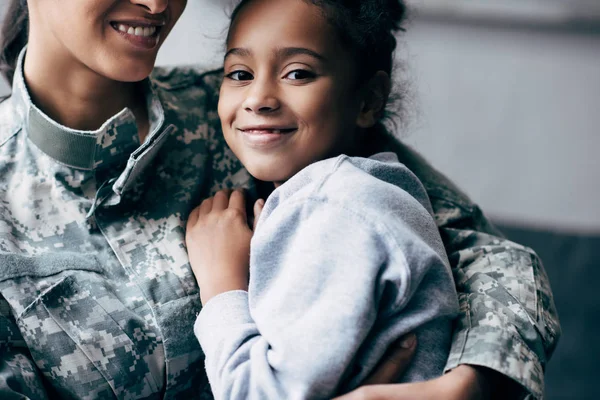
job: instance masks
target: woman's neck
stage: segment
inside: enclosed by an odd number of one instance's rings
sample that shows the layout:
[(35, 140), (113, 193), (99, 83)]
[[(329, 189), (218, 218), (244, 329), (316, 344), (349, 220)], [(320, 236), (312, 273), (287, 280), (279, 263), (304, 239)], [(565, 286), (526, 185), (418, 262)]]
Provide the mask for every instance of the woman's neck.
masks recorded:
[(59, 60), (50, 64), (30, 45), (25, 58), (24, 69), (25, 80), (33, 102), (49, 116), (56, 121), (72, 129), (85, 130), (96, 130), (102, 126), (104, 122), (126, 107), (130, 108), (135, 116), (142, 141), (147, 134), (149, 124), (146, 102), (139, 84), (115, 81), (101, 75), (82, 65), (66, 65)]

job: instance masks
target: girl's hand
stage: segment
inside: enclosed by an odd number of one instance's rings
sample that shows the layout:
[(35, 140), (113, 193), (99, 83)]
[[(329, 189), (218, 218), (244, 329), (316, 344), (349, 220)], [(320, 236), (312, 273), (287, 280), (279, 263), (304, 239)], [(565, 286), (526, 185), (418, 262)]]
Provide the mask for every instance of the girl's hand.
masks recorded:
[[(199, 285), (202, 304), (206, 304), (214, 296), (232, 290), (248, 290), (250, 241), (253, 234), (248, 225), (248, 220), (245, 209), (245, 200), (243, 192), (239, 190), (222, 190), (213, 197), (203, 201), (200, 206), (191, 212), (187, 223), (186, 234), (186, 244), (192, 270)], [(258, 200), (254, 207), (256, 220), (262, 208), (262, 200)]]

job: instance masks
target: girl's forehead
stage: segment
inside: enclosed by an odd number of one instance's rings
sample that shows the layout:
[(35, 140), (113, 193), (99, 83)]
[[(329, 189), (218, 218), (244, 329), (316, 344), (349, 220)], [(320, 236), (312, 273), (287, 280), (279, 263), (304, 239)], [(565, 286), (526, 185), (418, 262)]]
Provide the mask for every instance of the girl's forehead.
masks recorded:
[(286, 47), (305, 43), (309, 43), (322, 48), (339, 45), (334, 27), (329, 23), (319, 7), (309, 2), (301, 0), (252, 0), (244, 5), (232, 22), (228, 38), (228, 47), (249, 46), (264, 46), (277, 43), (286, 43)]

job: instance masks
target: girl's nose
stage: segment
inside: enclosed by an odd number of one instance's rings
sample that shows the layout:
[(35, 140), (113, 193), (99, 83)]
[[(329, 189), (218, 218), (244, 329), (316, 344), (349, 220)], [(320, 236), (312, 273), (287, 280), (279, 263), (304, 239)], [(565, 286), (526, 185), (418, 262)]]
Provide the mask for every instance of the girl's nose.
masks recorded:
[(243, 104), (244, 109), (249, 112), (258, 113), (267, 113), (275, 111), (280, 108), (280, 103), (276, 95), (272, 92), (268, 86), (259, 84), (258, 82), (255, 82), (249, 92)]
[(165, 11), (169, 4), (169, 0), (129, 0), (134, 4), (140, 5), (148, 10), (152, 14), (159, 14)]

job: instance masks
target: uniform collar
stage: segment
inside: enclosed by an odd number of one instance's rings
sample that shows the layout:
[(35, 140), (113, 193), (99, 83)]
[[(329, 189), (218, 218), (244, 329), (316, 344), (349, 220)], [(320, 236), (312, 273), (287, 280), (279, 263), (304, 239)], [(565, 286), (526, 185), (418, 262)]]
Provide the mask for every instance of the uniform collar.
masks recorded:
[[(72, 129), (60, 124), (53, 120), (42, 111), (32, 102), (26, 86), (23, 72), (24, 58), (27, 51), (24, 47), (19, 56), (13, 82), (12, 97), (16, 111), (22, 122), (29, 139), (43, 152), (60, 163), (77, 169), (88, 170), (104, 169), (124, 162), (140, 145), (137, 127), (134, 114), (130, 109), (125, 108), (105, 122), (97, 131), (85, 131)], [(165, 117), (163, 108), (148, 79), (144, 83), (146, 91), (150, 122), (149, 134), (146, 140), (154, 142), (157, 137), (161, 135)]]

